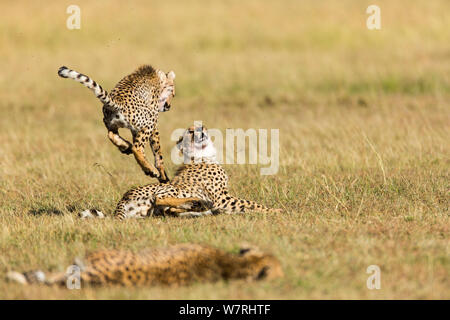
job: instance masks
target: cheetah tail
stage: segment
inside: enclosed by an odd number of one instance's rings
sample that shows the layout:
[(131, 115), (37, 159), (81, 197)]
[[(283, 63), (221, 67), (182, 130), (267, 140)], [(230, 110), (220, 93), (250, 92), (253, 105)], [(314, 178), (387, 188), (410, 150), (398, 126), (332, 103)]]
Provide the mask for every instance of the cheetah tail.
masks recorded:
[[(10, 282), (14, 282), (23, 285), (42, 285), (51, 286), (66, 287), (71, 288), (70, 285), (76, 285), (73, 280), (76, 280), (77, 275), (75, 274), (71, 275), (65, 272), (49, 272), (45, 273), (40, 270), (32, 270), (34, 271), (21, 272), (11, 271), (6, 274), (6, 279)], [(89, 272), (82, 271), (78, 273), (79, 280), (80, 285), (91, 284), (96, 284), (101, 283), (101, 272), (94, 270), (89, 270)], [(72, 280), (69, 277), (72, 276)]]
[(72, 70), (64, 66), (61, 66), (58, 71), (58, 75), (63, 78), (70, 78), (76, 81), (81, 83), (92, 91), (93, 91), (97, 98), (104, 104), (113, 104), (107, 91), (105, 90), (91, 78), (74, 70)]
[(257, 203), (253, 201), (241, 199), (231, 196), (228, 193), (223, 196), (222, 200), (218, 201), (219, 204), (217, 209), (224, 212), (238, 213), (242, 213), (254, 211), (257, 212), (275, 213), (279, 213), (282, 211), (279, 209), (273, 209)]

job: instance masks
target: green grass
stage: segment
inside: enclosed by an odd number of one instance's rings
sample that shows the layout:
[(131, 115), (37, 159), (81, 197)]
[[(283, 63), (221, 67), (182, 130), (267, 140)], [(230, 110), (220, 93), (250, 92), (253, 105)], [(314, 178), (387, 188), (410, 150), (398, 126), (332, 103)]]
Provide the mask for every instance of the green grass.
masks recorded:
[[(365, 10), (372, 2), (358, 1), (241, 1), (210, 2), (189, 0), (184, 2), (78, 2), (82, 13), (82, 30), (68, 31), (65, 26), (67, 2), (56, 1), (45, 6), (12, 1), (0, 4), (6, 15), (1, 19), (0, 56), (3, 61), (0, 82), (0, 298), (103, 299), (113, 298), (164, 299), (219, 299), (420, 298), (449, 298), (449, 209), (450, 73), (448, 1), (379, 1), (383, 29), (370, 32), (365, 26)], [(92, 206), (110, 214), (125, 190), (154, 181), (143, 175), (133, 158), (119, 153), (106, 136), (100, 106), (91, 93), (78, 84), (60, 79), (55, 72), (63, 64), (90, 75), (109, 90), (119, 79), (145, 62), (176, 74), (177, 95), (169, 112), (160, 115), (162, 146), (171, 177), (176, 170), (170, 159), (172, 130), (191, 126), (198, 119), (209, 128), (280, 128), (280, 170), (275, 176), (260, 176), (258, 165), (226, 165), (233, 194), (284, 210), (280, 215), (261, 214), (227, 215), (197, 219), (156, 218), (122, 222), (111, 219), (85, 221), (77, 219), (77, 212)], [(4, 281), (7, 270), (64, 270), (75, 257), (99, 248), (141, 249), (184, 242), (208, 243), (227, 250), (236, 250), (242, 242), (254, 243), (280, 257), (286, 277), (271, 282), (198, 284), (183, 288), (87, 288), (77, 291), (37, 287), (24, 287)], [(366, 268), (373, 264), (381, 267), (381, 290), (368, 290)]]

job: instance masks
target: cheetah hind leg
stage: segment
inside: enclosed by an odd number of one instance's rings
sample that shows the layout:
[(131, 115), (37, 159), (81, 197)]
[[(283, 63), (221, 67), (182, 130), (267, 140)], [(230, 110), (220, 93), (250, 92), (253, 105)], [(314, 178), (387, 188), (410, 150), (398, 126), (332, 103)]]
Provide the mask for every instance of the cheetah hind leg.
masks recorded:
[(213, 206), (212, 202), (204, 200), (199, 198), (192, 197), (190, 198), (170, 198), (156, 199), (156, 204), (155, 202), (156, 209), (168, 214), (176, 216), (199, 216), (204, 215), (213, 214), (212, 210)]
[(170, 211), (171, 213), (177, 215), (175, 216), (182, 217), (191, 218), (209, 215), (214, 215), (218, 213), (218, 212), (212, 209), (210, 209), (203, 211), (180, 211), (179, 209), (171, 208)]
[(123, 138), (119, 135), (117, 130), (113, 131), (108, 131), (108, 136), (110, 140), (114, 145), (118, 147), (119, 150), (123, 153), (128, 155), (132, 153), (132, 144)]

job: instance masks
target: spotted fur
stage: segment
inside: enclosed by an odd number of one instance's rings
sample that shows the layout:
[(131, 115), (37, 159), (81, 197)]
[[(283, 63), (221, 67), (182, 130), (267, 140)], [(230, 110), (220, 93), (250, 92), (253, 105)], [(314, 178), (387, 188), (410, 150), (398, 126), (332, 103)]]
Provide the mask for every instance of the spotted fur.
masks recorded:
[[(123, 154), (133, 154), (136, 160), (146, 175), (157, 178), (163, 183), (169, 180), (165, 171), (160, 143), (159, 132), (157, 126), (158, 112), (168, 111), (171, 105), (171, 101), (175, 94), (175, 88), (174, 83), (175, 75), (173, 71), (166, 74), (160, 70), (156, 70), (152, 66), (144, 65), (131, 74), (123, 78), (109, 94), (96, 82), (87, 76), (63, 66), (58, 71), (59, 77), (70, 78), (81, 83), (94, 92), (96, 96), (103, 104), (103, 120), (108, 132), (108, 136), (112, 143), (117, 146)], [(119, 128), (130, 128), (133, 138), (132, 144), (120, 136), (118, 132)], [(144, 150), (149, 141), (155, 158), (155, 166), (148, 162)]]
[[(87, 255), (84, 261), (75, 261), (81, 270), (80, 275), (81, 285), (122, 285), (126, 286), (187, 285), (196, 282), (214, 282), (222, 279), (227, 280), (237, 279), (254, 280), (271, 279), (283, 276), (282, 267), (278, 260), (271, 254), (263, 252), (256, 248), (248, 247), (243, 247), (237, 255), (210, 246), (197, 244), (180, 244), (161, 249), (152, 249), (136, 254), (128, 251), (108, 250), (100, 251)], [(32, 271), (23, 273), (13, 272), (8, 273), (7, 278), (23, 284), (31, 284), (36, 283), (65, 286), (69, 275), (62, 273), (50, 273), (46, 274), (41, 271)]]
[[(141, 218), (155, 214), (168, 214), (178, 216), (197, 216), (224, 213), (243, 213), (251, 211), (268, 212), (280, 212), (280, 209), (271, 209), (252, 201), (238, 198), (230, 194), (228, 188), (228, 177), (222, 167), (216, 160), (216, 150), (205, 128), (196, 128), (192, 127), (186, 130), (176, 145), (183, 154), (187, 163), (180, 167), (170, 184), (150, 184), (132, 189), (125, 194), (117, 206), (114, 215), (121, 219), (136, 217)], [(173, 206), (170, 202), (175, 200), (182, 201)], [(162, 203), (163, 199), (167, 199), (168, 203)]]

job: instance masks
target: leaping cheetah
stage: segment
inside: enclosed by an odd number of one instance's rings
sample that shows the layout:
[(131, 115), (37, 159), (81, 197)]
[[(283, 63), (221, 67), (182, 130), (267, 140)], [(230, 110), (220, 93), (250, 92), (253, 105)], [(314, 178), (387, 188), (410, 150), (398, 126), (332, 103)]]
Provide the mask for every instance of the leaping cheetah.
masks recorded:
[[(81, 83), (93, 91), (96, 96), (103, 104), (104, 123), (108, 131), (108, 136), (112, 143), (117, 146), (122, 153), (127, 154), (132, 153), (146, 175), (158, 178), (159, 182), (165, 182), (169, 180), (165, 171), (157, 126), (158, 112), (164, 112), (170, 109), (172, 99), (175, 95), (175, 89), (174, 85), (175, 73), (172, 71), (167, 74), (148, 65), (143, 65), (134, 72), (122, 79), (109, 94), (97, 83), (87, 76), (64, 66), (58, 70), (58, 76), (65, 78), (70, 78)], [(145, 155), (145, 146), (149, 140), (155, 159), (155, 166), (149, 163)], [(133, 138), (132, 144), (120, 136), (118, 132), (118, 128), (127, 128), (131, 130)]]
[[(210, 246), (195, 244), (181, 244), (162, 249), (152, 249), (136, 254), (127, 251), (107, 250), (92, 253), (86, 257), (84, 261), (76, 260), (75, 264), (80, 268), (79, 279), (82, 285), (108, 285), (112, 284), (128, 286), (181, 285), (186, 285), (196, 282), (214, 282), (220, 280), (242, 279), (251, 280), (271, 279), (283, 276), (281, 264), (273, 255), (263, 252), (256, 248), (246, 247), (242, 248), (238, 254), (232, 254)], [(45, 273), (41, 271), (33, 271), (22, 273), (12, 271), (7, 274), (7, 279), (24, 284), (30, 284), (37, 283), (63, 286), (67, 284), (69, 275), (63, 273)]]
[[(177, 147), (183, 154), (188, 163), (178, 168), (175, 176), (169, 184), (151, 184), (134, 188), (125, 193), (123, 197), (116, 207), (114, 214), (117, 218), (124, 219), (133, 217), (141, 218), (155, 214), (168, 214), (178, 216), (197, 216), (221, 213), (243, 213), (251, 211), (268, 212), (280, 212), (280, 209), (271, 209), (250, 200), (241, 199), (231, 195), (228, 189), (228, 178), (223, 168), (216, 160), (216, 150), (205, 127), (189, 127), (184, 133), (177, 143)], [(86, 210), (81, 213), (82, 218), (104, 216), (101, 211), (93, 210)]]

